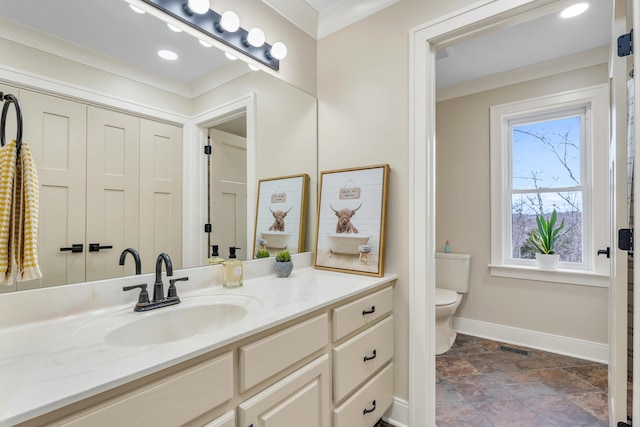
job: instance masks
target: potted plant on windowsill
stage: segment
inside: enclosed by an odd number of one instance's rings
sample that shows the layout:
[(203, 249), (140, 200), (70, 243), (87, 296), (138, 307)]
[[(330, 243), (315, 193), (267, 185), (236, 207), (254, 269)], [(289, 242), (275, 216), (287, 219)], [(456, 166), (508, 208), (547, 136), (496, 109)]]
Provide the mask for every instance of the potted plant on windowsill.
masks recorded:
[(278, 277), (288, 277), (291, 273), (293, 268), (293, 264), (291, 260), (291, 255), (287, 250), (283, 250), (276, 253), (276, 261), (274, 265), (275, 272)]
[(545, 219), (543, 215), (536, 215), (537, 229), (533, 230), (529, 238), (530, 242), (537, 248), (536, 258), (538, 262), (538, 266), (543, 269), (556, 269), (559, 259), (559, 255), (555, 251), (555, 246), (557, 239), (564, 233), (561, 233), (564, 227), (564, 218), (560, 225), (556, 227), (557, 219), (557, 211), (554, 209), (549, 219)]

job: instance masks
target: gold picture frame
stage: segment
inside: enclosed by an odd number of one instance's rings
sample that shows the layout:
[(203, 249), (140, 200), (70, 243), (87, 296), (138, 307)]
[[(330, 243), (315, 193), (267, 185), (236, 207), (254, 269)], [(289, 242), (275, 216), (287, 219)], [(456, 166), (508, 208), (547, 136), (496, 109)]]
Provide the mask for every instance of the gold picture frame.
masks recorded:
[(265, 249), (269, 252), (269, 256), (274, 256), (279, 250), (287, 250), (292, 253), (304, 252), (308, 197), (309, 175), (301, 174), (259, 180), (256, 207), (256, 217), (254, 233), (253, 258), (259, 249)]
[(380, 277), (384, 275), (387, 198), (390, 169), (388, 164), (378, 165), (321, 172), (314, 261), (315, 268)]

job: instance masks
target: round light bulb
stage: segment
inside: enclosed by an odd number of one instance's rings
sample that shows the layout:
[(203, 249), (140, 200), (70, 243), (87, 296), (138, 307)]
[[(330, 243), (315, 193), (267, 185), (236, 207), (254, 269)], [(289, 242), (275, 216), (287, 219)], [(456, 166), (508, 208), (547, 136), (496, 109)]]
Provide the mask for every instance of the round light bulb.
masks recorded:
[(247, 42), (252, 46), (257, 47), (261, 47), (265, 42), (266, 37), (264, 33), (260, 28), (254, 27), (248, 33), (247, 38)]
[(231, 11), (226, 11), (221, 15), (220, 24), (221, 28), (225, 31), (229, 32), (233, 32), (237, 31), (240, 27), (240, 21), (238, 16), (235, 12)]
[(158, 55), (163, 59), (172, 61), (177, 59), (178, 57), (178, 55), (176, 53), (169, 50), (160, 50), (159, 52), (158, 50)]
[(197, 14), (204, 14), (208, 12), (210, 8), (209, 0), (188, 0), (187, 4), (189, 9), (193, 12)]
[(580, 2), (568, 7), (561, 12), (560, 16), (563, 18), (569, 18), (577, 16), (585, 12), (590, 6), (590, 2)]
[(130, 8), (135, 12), (139, 14), (144, 14), (147, 13), (143, 10), (131, 4), (129, 4)]
[(209, 43), (203, 40), (199, 39), (200, 44), (205, 47), (209, 48), (213, 46)]
[(225, 56), (230, 60), (234, 61), (238, 59), (237, 57), (227, 52), (225, 52)]
[(167, 23), (168, 28), (172, 31), (178, 33), (183, 31), (179, 28), (171, 24)]
[(275, 43), (274, 43), (270, 50), (270, 55), (274, 58), (280, 60), (284, 59), (287, 55), (288, 52), (285, 44), (281, 42), (277, 42)]
[(259, 71), (260, 69), (256, 66), (252, 64), (248, 64), (248, 67), (253, 71)]

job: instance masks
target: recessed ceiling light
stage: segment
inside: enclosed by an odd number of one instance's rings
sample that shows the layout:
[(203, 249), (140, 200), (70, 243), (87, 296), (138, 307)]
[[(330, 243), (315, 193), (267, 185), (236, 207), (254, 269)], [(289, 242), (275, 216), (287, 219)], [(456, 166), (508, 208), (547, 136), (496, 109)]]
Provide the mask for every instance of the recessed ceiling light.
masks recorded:
[(145, 12), (145, 11), (131, 4), (129, 4), (130, 8), (135, 12), (139, 14), (144, 14)]
[(162, 58), (166, 60), (170, 60), (172, 61), (177, 59), (179, 57), (178, 56), (175, 52), (168, 50), (160, 50), (159, 52), (158, 50), (158, 55)]
[(177, 33), (182, 32), (182, 29), (179, 28), (171, 24), (167, 23), (168, 28), (172, 31)]
[(260, 69), (260, 68), (252, 64), (248, 64), (248, 67), (253, 71), (259, 71)]
[(568, 7), (561, 12), (560, 16), (563, 18), (569, 18), (577, 16), (585, 12), (590, 6), (590, 2), (580, 2)]
[(227, 52), (225, 52), (225, 56), (230, 60), (234, 61), (238, 59), (237, 57)]
[(209, 48), (213, 46), (209, 43), (203, 40), (199, 39), (200, 44), (205, 47)]

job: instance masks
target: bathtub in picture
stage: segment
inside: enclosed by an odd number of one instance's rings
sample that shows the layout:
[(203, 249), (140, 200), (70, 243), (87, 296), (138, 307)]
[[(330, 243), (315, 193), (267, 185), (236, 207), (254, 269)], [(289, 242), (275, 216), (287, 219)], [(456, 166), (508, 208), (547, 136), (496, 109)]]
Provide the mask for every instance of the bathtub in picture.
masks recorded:
[(266, 240), (266, 247), (274, 249), (287, 249), (289, 243), (289, 239), (292, 233), (283, 231), (261, 231), (262, 239)]
[(330, 254), (336, 253), (339, 254), (348, 254), (359, 255), (359, 246), (366, 245), (372, 236), (356, 233), (334, 233), (325, 235), (329, 244), (329, 250)]

